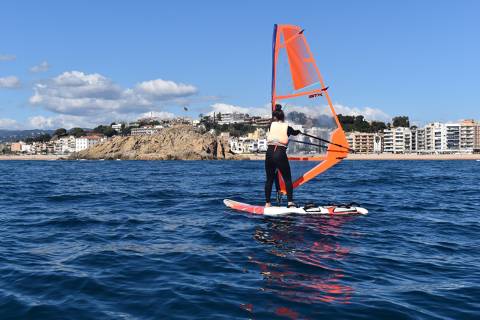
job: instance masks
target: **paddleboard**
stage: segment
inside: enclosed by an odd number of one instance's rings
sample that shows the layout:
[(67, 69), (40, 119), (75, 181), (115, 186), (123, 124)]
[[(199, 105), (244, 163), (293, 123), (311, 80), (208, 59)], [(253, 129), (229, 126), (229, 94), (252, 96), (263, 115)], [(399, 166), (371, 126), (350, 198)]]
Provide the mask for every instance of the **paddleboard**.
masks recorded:
[(241, 211), (256, 215), (275, 216), (282, 216), (291, 214), (308, 215), (329, 215), (333, 216), (342, 215), (350, 215), (359, 214), (364, 215), (368, 213), (368, 210), (364, 208), (353, 206), (334, 205), (324, 206), (314, 206), (310, 205), (302, 207), (281, 207), (277, 206), (267, 207), (243, 203), (228, 199), (224, 199), (224, 203), (226, 206), (235, 210)]

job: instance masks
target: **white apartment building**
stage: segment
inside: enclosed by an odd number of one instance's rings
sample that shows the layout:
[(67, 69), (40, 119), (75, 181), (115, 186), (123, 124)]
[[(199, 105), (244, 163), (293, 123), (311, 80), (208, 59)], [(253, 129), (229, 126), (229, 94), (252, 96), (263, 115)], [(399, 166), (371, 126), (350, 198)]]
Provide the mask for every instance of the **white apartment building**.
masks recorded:
[(58, 139), (54, 142), (54, 153), (59, 154), (66, 154), (71, 153), (76, 151), (76, 141), (75, 136), (71, 135), (67, 137), (62, 137)]
[[(441, 123), (437, 122), (428, 124), (423, 128), (416, 129), (415, 146), (412, 150), (418, 153), (472, 153), (476, 148), (476, 144), (480, 144), (480, 125), (472, 120), (466, 120), (459, 123)], [(478, 130), (479, 134), (479, 137), (476, 136)]]
[(75, 141), (75, 151), (77, 152), (88, 149), (89, 148), (97, 144), (102, 141), (102, 138), (98, 136), (82, 136), (84, 137), (76, 138)]
[(384, 142), (383, 152), (390, 153), (406, 153), (410, 152), (411, 148), (411, 130), (406, 127), (395, 127), (393, 128), (385, 129), (383, 138)]
[[(417, 148), (417, 152), (424, 153), (440, 153), (447, 149), (447, 128), (445, 124), (437, 122), (428, 124), (424, 128), (424, 141), (419, 141), (418, 144), (423, 146), (423, 148)], [(454, 127), (450, 131), (450, 137), (454, 136)]]
[(266, 152), (268, 147), (267, 140), (268, 139), (258, 139), (258, 152)]
[(267, 152), (267, 139), (251, 139), (247, 137), (241, 137), (239, 138), (233, 138), (229, 139), (229, 144), (230, 150), (234, 153), (246, 153)]
[(21, 146), (21, 152), (24, 153), (31, 153), (32, 147), (32, 145), (30, 144), (22, 143)]
[(223, 124), (242, 123), (246, 122), (247, 115), (242, 113), (232, 112), (234, 113), (221, 113), (220, 115), (220, 119), (217, 123), (221, 125)]

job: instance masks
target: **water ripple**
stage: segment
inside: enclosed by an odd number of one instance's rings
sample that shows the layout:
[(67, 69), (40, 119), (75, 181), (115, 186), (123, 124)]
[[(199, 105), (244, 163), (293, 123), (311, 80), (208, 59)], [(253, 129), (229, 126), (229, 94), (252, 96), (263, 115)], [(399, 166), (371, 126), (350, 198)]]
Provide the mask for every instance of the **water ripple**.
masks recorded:
[[(325, 318), (358, 319), (477, 319), (480, 312), (480, 237), (480, 226), (477, 209), (480, 205), (480, 172), (476, 161), (345, 161), (294, 193), (298, 202), (357, 202), (371, 210), (368, 216), (335, 218), (315, 217), (261, 218), (233, 212), (224, 207), (221, 200), (232, 197), (240, 201), (262, 203), (264, 171), (262, 161), (225, 162), (169, 161), (48, 161), (0, 162), (2, 189), (0, 196), (0, 319), (310, 319)], [(310, 164), (296, 162), (291, 164), (295, 170)]]

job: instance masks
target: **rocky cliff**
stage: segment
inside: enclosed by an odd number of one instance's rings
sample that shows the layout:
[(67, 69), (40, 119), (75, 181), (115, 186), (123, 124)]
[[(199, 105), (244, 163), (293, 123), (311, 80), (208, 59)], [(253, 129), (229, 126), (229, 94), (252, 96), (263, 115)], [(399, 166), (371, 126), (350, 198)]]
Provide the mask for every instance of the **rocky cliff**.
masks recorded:
[(117, 136), (110, 140), (96, 145), (88, 149), (71, 155), (70, 159), (111, 159), (134, 160), (199, 160), (222, 159), (238, 159), (240, 157), (231, 153), (227, 141), (209, 133), (203, 133), (191, 126), (176, 126), (174, 127), (162, 129), (159, 133), (154, 135), (132, 136), (123, 137)]

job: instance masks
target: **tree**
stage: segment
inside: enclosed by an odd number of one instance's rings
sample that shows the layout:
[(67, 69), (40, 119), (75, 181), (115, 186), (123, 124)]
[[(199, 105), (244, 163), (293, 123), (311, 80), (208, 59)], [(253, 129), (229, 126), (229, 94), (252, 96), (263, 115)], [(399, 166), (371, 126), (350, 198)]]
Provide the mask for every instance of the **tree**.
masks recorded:
[(408, 116), (397, 116), (392, 119), (393, 125), (393, 127), (410, 127), (409, 118)]
[(75, 136), (77, 138), (85, 135), (85, 131), (81, 128), (77, 127), (70, 129), (68, 133), (71, 135)]
[(131, 131), (131, 127), (128, 127), (123, 124), (122, 127), (121, 131), (122, 135), (130, 135)]
[(51, 137), (49, 134), (45, 133), (46, 134), (41, 134), (36, 136), (25, 139), (25, 142), (29, 144), (35, 142), (45, 142), (50, 141)]
[(372, 132), (378, 132), (382, 131), (387, 128), (386, 124), (384, 122), (378, 121), (372, 121), (370, 124)]
[(54, 133), (55, 136), (59, 137), (67, 135), (67, 130), (64, 128), (58, 128), (60, 129), (56, 129)]
[(348, 132), (354, 131), (363, 132), (369, 132), (367, 133), (377, 132), (381, 131), (387, 128), (386, 123), (379, 121), (374, 121), (370, 122), (366, 121), (362, 115), (354, 116), (344, 116), (339, 113), (338, 118), (344, 130)]
[(110, 137), (116, 134), (117, 133), (116, 130), (111, 127), (112, 126), (99, 125), (93, 130), (96, 134), (97, 133), (104, 135), (108, 137)]

